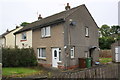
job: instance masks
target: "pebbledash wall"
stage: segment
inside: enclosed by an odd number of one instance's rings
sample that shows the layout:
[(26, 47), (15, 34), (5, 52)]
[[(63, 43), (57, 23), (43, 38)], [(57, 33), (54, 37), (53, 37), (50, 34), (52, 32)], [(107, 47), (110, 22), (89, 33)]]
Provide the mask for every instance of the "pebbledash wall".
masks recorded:
[(27, 31), (25, 32), (27, 36), (26, 35), (27, 39), (26, 40), (22, 40), (22, 33), (20, 33), (16, 34), (16, 46), (18, 46), (18, 48), (28, 48), (32, 47), (32, 30)]
[[(46, 54), (47, 52), (46, 57), (46, 59), (38, 58), (38, 62), (39, 64), (44, 66), (45, 67), (51, 67), (52, 65), (52, 48), (61, 48), (61, 53), (64, 53), (64, 35), (63, 24), (58, 24), (60, 25), (52, 26), (51, 27), (51, 36), (47, 38), (43, 38), (41, 37), (41, 33), (40, 29), (38, 29), (34, 31), (33, 32), (33, 44), (32, 44), (36, 54), (38, 56), (37, 48), (46, 48)], [(64, 62), (63, 60), (64, 58), (64, 54), (60, 55), (62, 56), (62, 62)], [(63, 65), (65, 64), (61, 63), (61, 65)]]
[(1, 37), (0, 38), (0, 47), (5, 47), (5, 38)]
[[(39, 65), (40, 64), (44, 65), (42, 66), (51, 67), (52, 65), (52, 48), (54, 47), (61, 48), (62, 61), (59, 63), (58, 61), (58, 68), (65, 68), (69, 69), (71, 68), (75, 68), (79, 66), (78, 58), (82, 58), (85, 57), (85, 53), (86, 51), (89, 52), (89, 48), (92, 46), (94, 46), (98, 47), (98, 28), (96, 24), (95, 24), (93, 20), (84, 6), (82, 6), (73, 13), (75, 14), (73, 14), (66, 18), (66, 19), (65, 23), (62, 23), (57, 25), (51, 26), (51, 36), (47, 38), (41, 38), (41, 34), (40, 29), (34, 30), (33, 33), (33, 47), (35, 51), (35, 52), (37, 56), (37, 48), (46, 48), (46, 59), (44, 59), (38, 58)], [(64, 46), (67, 46), (68, 44), (68, 35), (72, 36), (71, 37), (71, 45), (75, 46), (75, 57), (73, 58), (67, 58)], [(93, 61), (97, 61), (99, 58), (99, 53), (98, 49), (94, 49), (92, 57), (93, 57)], [(69, 20), (71, 19), (77, 23), (76, 26), (70, 26), (69, 24)], [(87, 38), (85, 35), (85, 29), (86, 25), (89, 29), (89, 35)], [(68, 34), (68, 28), (69, 26), (70, 33)]]
[(5, 35), (5, 44), (4, 42), (5, 46), (5, 47), (14, 48), (15, 46), (15, 37), (14, 33), (22, 28), (23, 27), (18, 27), (20, 28), (17, 28), (9, 33)]

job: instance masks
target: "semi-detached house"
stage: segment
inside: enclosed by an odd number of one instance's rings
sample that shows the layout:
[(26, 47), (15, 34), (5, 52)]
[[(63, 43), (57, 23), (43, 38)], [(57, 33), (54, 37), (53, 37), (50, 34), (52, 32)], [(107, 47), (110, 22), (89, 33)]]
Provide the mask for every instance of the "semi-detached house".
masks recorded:
[(39, 64), (48, 67), (53, 67), (65, 69), (71, 68), (75, 68), (79, 66), (78, 58), (81, 58), (92, 57), (93, 61), (93, 63), (98, 60), (99, 52), (97, 48), (99, 47), (98, 44), (98, 27), (93, 18), (84, 4), (77, 7), (70, 9), (70, 6), (68, 5), (66, 6), (66, 10), (61, 12), (47, 17), (34, 22), (28, 25), (22, 29), (15, 33), (16, 37), (16, 45), (21, 48), (24, 47), (28, 48), (29, 47), (33, 47)]

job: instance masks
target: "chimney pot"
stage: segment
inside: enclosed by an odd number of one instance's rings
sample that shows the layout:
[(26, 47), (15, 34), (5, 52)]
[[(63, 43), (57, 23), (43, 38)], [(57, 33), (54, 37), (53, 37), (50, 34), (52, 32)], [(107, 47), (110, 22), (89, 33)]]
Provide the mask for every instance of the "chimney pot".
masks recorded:
[(40, 13), (38, 19), (39, 20), (43, 19), (42, 18)]
[(67, 5), (65, 8), (66, 10), (70, 10), (70, 6), (68, 2)]
[(6, 31), (7, 32), (9, 32), (8, 28)]
[(16, 29), (20, 27), (18, 26), (16, 26)]

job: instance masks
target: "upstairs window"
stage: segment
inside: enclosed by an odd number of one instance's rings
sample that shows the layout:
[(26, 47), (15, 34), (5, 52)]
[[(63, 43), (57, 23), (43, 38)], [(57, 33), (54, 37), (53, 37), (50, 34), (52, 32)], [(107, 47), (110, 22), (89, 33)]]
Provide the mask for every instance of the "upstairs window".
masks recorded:
[(26, 33), (22, 33), (22, 40), (26, 40), (27, 38)]
[(89, 28), (87, 27), (85, 27), (85, 36), (88, 37), (89, 35)]
[(38, 48), (38, 58), (41, 58), (46, 59), (46, 48)]
[(50, 25), (49, 27), (45, 27), (41, 28), (41, 36), (44, 37), (49, 37), (50, 35)]
[(75, 51), (74, 53), (75, 47), (72, 47), (70, 53), (71, 58), (75, 58), (74, 57)]

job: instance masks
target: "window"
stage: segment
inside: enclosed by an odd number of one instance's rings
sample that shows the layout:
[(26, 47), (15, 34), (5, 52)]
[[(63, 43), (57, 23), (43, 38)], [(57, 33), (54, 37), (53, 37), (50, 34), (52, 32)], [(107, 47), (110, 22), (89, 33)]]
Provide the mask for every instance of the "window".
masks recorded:
[(50, 36), (50, 25), (49, 27), (45, 27), (41, 28), (41, 35), (42, 37), (46, 37)]
[(57, 51), (55, 49), (54, 53), (54, 57), (57, 57)]
[(89, 35), (89, 28), (87, 26), (85, 29), (85, 36), (88, 37)]
[(89, 56), (89, 55), (88, 51), (85, 51), (85, 58), (88, 58)]
[(72, 47), (70, 52), (71, 58), (74, 58), (74, 47)]
[(26, 34), (27, 33), (22, 33), (22, 40), (26, 40), (27, 39)]
[(46, 49), (44, 48), (38, 48), (38, 58), (42, 58), (46, 59)]
[(59, 61), (61, 61), (61, 52), (59, 52)]
[(59, 48), (59, 61), (61, 61), (61, 48)]

